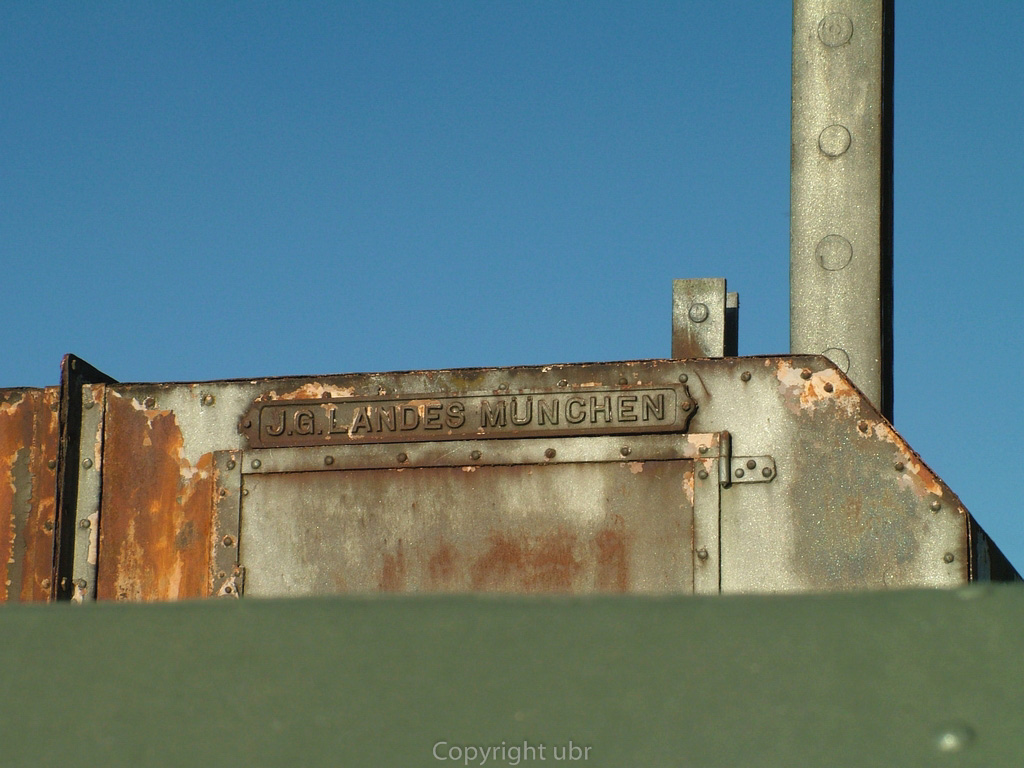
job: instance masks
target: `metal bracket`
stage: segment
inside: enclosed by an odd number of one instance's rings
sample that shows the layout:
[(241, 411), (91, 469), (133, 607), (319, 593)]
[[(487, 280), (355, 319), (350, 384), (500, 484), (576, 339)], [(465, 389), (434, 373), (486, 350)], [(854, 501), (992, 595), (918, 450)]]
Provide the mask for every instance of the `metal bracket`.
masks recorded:
[(732, 456), (729, 463), (730, 469), (730, 484), (759, 483), (766, 483), (771, 482), (775, 479), (777, 472), (774, 458), (768, 455), (760, 456)]
[(214, 533), (211, 557), (211, 591), (214, 596), (239, 598), (244, 590), (244, 569), (240, 564), (240, 545), (241, 455), (239, 451), (214, 452)]

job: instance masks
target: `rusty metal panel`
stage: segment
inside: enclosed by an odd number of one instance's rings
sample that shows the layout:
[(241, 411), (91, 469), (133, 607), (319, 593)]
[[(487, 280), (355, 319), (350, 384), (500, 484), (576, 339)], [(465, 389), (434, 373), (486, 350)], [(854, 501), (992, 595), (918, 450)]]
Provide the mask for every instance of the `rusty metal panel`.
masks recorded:
[(97, 576), (97, 598), (104, 599), (156, 600), (206, 596), (209, 592), (213, 506), (213, 453), (205, 453), (193, 462), (183, 452), (185, 440), (176, 411), (158, 407), (152, 400), (127, 397), (112, 386), (107, 395), (99, 546), (100, 560)]
[[(246, 594), (261, 596), (387, 591), (436, 591), (689, 593), (695, 590), (695, 568), (699, 562), (703, 589), (718, 590), (717, 560), (698, 559), (693, 548), (699, 532), (695, 519), (694, 457), (716, 463), (720, 445), (716, 435), (634, 436), (480, 441), (465, 445), (417, 443), (385, 447), (372, 445), (322, 449), (310, 458), (303, 449), (253, 450), (242, 457), (240, 557), (245, 566)], [(699, 529), (701, 538), (718, 528), (717, 474), (702, 510), (711, 518)], [(700, 543), (717, 549), (717, 537)]]
[(58, 388), (18, 389), (0, 390), (0, 521), (0, 601), (49, 601), (53, 594), (54, 540), (56, 502), (57, 419)]
[[(544, 465), (547, 444), (558, 443), (556, 462), (588, 461), (576, 446), (606, 444), (617, 462), (620, 448), (654, 452), (644, 461), (694, 461), (694, 547), (694, 588), (700, 591), (769, 592), (957, 585), (984, 574), (973, 569), (969, 516), (955, 495), (934, 476), (879, 413), (835, 366), (823, 357), (776, 357), (634, 361), (515, 368), (356, 374), (225, 382), (107, 385), (98, 574), (98, 597), (112, 599), (170, 599), (218, 594), (226, 584), (239, 589), (249, 566), (245, 512), (258, 509), (245, 494), (256, 488), (266, 502), (277, 492), (270, 474), (302, 476), (313, 494), (335, 482), (355, 493), (355, 475), (364, 470), (378, 477), (401, 468), (403, 483), (415, 472), (437, 481), (452, 514), (461, 507), (452, 476), (469, 480), (460, 467), (477, 467), (477, 477), (515, 475), (511, 470), (483, 468)], [(366, 419), (375, 427), (378, 408), (414, 407), (420, 422), (413, 429), (364, 438), (360, 429), (332, 439), (319, 434), (331, 410), (350, 428)], [(665, 412), (651, 414), (649, 434), (634, 431), (618, 417), (631, 415), (629, 396), (674, 391), (676, 431), (658, 432), (672, 398), (664, 397)], [(575, 419), (587, 408), (585, 421), (538, 434), (520, 407), (531, 396), (534, 420), (541, 399), (564, 415), (571, 400)], [(448, 413), (456, 401), (477, 426), (427, 431), (427, 416)], [(301, 446), (255, 434), (266, 426), (305, 432)], [(727, 431), (732, 438), (709, 455), (694, 453), (693, 441)], [(721, 516), (717, 530), (700, 512), (703, 502), (714, 507), (712, 487), (716, 482)], [(273, 514), (302, 516), (305, 500), (295, 479), (292, 507)], [(317, 480), (318, 475), (347, 472), (348, 480)], [(366, 583), (378, 588), (383, 560)], [(503, 427), (493, 418), (503, 407), (508, 419)], [(674, 454), (656, 453), (669, 445), (683, 446)], [(384, 483), (372, 480), (373, 493), (383, 493)], [(269, 415), (265, 425), (253, 417), (259, 411)], [(416, 523), (408, 509), (401, 521)], [(224, 547), (226, 534), (239, 546)], [(365, 492), (357, 503), (368, 509)], [(709, 474), (703, 492), (701, 470)]]

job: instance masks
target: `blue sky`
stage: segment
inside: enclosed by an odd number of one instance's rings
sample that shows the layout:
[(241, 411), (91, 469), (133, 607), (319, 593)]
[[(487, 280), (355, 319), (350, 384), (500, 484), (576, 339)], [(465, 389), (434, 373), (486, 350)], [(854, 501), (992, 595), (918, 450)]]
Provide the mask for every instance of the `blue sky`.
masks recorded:
[[(740, 354), (787, 353), (791, 11), (788, 2), (708, 2), (668, 3), (52, 3), (6, 2), (0, 6), (0, 263), (5, 331), (0, 387), (56, 384), (61, 354), (72, 351), (122, 381), (161, 381), (667, 357), (669, 353), (671, 278), (722, 276), (741, 294)], [(1021, 419), (1024, 223), (1024, 14), (1018, 2), (906, 1), (896, 7), (895, 166), (895, 424), (956, 492), (1018, 567), (1024, 566)]]

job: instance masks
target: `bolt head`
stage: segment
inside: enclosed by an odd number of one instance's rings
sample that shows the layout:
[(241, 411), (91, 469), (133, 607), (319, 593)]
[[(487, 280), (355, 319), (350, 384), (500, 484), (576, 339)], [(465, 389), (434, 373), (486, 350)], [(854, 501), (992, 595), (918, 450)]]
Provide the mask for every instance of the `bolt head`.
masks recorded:
[(618, 382), (620, 386), (625, 386), (629, 383), (627, 378), (625, 377), (620, 377), (619, 381)]
[(708, 559), (709, 554), (706, 548), (702, 547), (697, 551), (697, 555), (699, 559), (703, 561)]
[(701, 469), (698, 473), (698, 477), (703, 480), (708, 478), (708, 474), (707, 470), (703, 469)]
[(261, 462), (259, 459), (255, 459), (251, 461), (251, 466), (253, 469), (257, 469), (261, 467)]
[(620, 454), (624, 457), (630, 455), (632, 449), (628, 446), (623, 446), (620, 450)]
[(228, 460), (226, 463), (226, 469), (231, 470), (235, 468), (236, 464), (237, 463), (233, 460)]
[(751, 373), (748, 371), (744, 371), (741, 375), (741, 380), (744, 382), (749, 382), (751, 379)]
[(547, 459), (551, 459), (555, 457), (556, 453), (555, 449), (551, 448), (545, 449), (544, 455)]
[(930, 504), (930, 509), (934, 512), (940, 511), (942, 506), (940, 500), (933, 500)]
[(744, 477), (745, 473), (744, 469), (740, 468), (737, 468), (734, 473), (735, 477), (740, 478)]
[(397, 455), (397, 461), (400, 463), (405, 463), (408, 461), (408, 457), (406, 453), (402, 452)]
[(55, 469), (56, 465), (56, 461), (52, 459), (47, 461), (47, 467), (50, 469)]
[(691, 321), (695, 323), (701, 323), (707, 320), (709, 314), (709, 310), (706, 304), (698, 302), (691, 305), (688, 311), (688, 316)]
[(763, 477), (768, 478), (772, 476), (773, 472), (771, 467), (763, 467), (761, 472)]
[(324, 459), (324, 464), (327, 466), (333, 465), (334, 461), (334, 457), (332, 456), (326, 456)]
[(812, 375), (811, 371), (808, 369), (803, 369), (800, 374), (801, 378), (805, 380), (809, 380)]
[(91, 522), (88, 518), (84, 518), (79, 521), (79, 527), (83, 529), (87, 529), (91, 527)]
[(905, 469), (905, 464), (901, 461), (896, 461), (894, 464), (894, 468), (896, 471), (901, 472)]
[(688, 375), (684, 373), (679, 375), (678, 379), (680, 383), (686, 383), (688, 380)]
[(943, 557), (944, 562), (948, 564), (954, 562), (955, 558), (954, 554), (950, 552), (946, 552)]
[(93, 466), (93, 462), (91, 459), (87, 458), (82, 461), (82, 466), (87, 469), (91, 468)]
[(752, 470), (756, 468), (756, 461), (753, 459), (749, 459), (746, 463), (746, 468)]
[(227, 535), (223, 537), (222, 542), (225, 547), (231, 547), (234, 545), (234, 541), (233, 536)]
[(480, 459), (482, 454), (479, 450), (473, 450), (470, 455), (470, 458), (475, 461)]

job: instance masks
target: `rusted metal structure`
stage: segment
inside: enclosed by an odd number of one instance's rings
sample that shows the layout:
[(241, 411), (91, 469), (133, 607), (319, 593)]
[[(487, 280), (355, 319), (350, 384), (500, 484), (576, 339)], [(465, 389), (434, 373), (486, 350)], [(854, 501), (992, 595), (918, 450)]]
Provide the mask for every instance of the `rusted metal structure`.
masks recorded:
[(71, 355), (64, 359), (60, 388), (0, 392), (0, 511), (9, 518), (0, 535), (5, 575), (0, 593), (6, 600), (133, 600), (390, 592), (633, 593), (660, 594), (813, 591), (955, 586), (975, 581), (1020, 579), (960, 501), (893, 429), (891, 421), (891, 114), (892, 13), (888, 2), (794, 2), (792, 246), (792, 355), (737, 358), (739, 300), (720, 278), (675, 281), (670, 359), (515, 368), (355, 374), (192, 383), (119, 383)]

